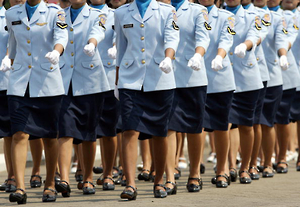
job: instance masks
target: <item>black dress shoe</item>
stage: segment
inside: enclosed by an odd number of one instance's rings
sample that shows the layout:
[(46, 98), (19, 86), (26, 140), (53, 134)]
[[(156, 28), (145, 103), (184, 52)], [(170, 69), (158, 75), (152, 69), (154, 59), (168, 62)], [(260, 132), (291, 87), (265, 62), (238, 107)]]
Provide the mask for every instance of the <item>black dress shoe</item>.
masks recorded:
[[(121, 179), (121, 186), (127, 186), (127, 182), (124, 174), (123, 176), (122, 174)], [(125, 179), (124, 180), (124, 178), (125, 178)]]
[(93, 186), (91, 187), (93, 188), (89, 187), (84, 187), (82, 188), (83, 192), (83, 194), (87, 195), (91, 194), (95, 194), (95, 187), (93, 183), (88, 181), (85, 181), (84, 184), (87, 183)]
[(103, 167), (93, 167), (93, 171), (95, 174), (99, 174), (103, 173)]
[(231, 182), (236, 182), (238, 174), (237, 176), (237, 170), (234, 168), (233, 168), (228, 169), (230, 170), (230, 176)]
[(272, 165), (274, 170), (276, 171), (277, 169), (277, 163), (273, 163)]
[[(190, 192), (199, 192), (202, 188), (202, 184), (203, 186), (202, 181), (201, 177), (200, 179), (198, 178), (197, 178), (188, 178), (188, 182), (186, 186), (186, 187), (189, 193)], [(198, 181), (199, 185), (193, 184), (189, 184), (189, 182), (190, 180), (194, 180)]]
[(170, 182), (172, 181), (168, 181), (164, 184), (168, 184), (169, 183), (173, 185), (173, 188), (165, 187), (165, 189), (168, 195), (175, 195), (177, 192), (177, 187), (176, 183)]
[(22, 193), (23, 194), (19, 193), (11, 193), (9, 197), (9, 201), (12, 202), (17, 202), (19, 204), (26, 204), (27, 199), (27, 195), (23, 189), (18, 188), (18, 189), (15, 190), (17, 191), (21, 191)]
[(251, 172), (253, 173), (250, 173), (250, 176), (252, 180), (259, 180), (260, 176), (259, 173), (259, 169), (255, 167), (253, 167), (253, 166), (249, 168), (249, 172), (252, 168), (253, 169), (258, 173)]
[[(240, 179), (240, 183), (243, 184), (250, 184), (252, 181), (250, 175), (251, 174), (247, 171), (240, 171), (239, 174), (240, 178), (238, 179)], [(244, 177), (246, 176), (242, 177), (241, 176), (242, 173), (246, 173), (250, 176), (248, 177)]]
[(181, 170), (179, 168), (175, 168), (175, 169), (177, 172), (178, 173), (174, 173), (175, 180), (178, 180), (181, 176)]
[(151, 171), (150, 174), (150, 181), (153, 182), (154, 182), (155, 178), (154, 172), (156, 171)]
[(120, 171), (118, 167), (114, 166), (113, 169), (114, 170), (112, 176), (114, 179), (118, 177), (119, 175), (119, 171)]
[(217, 178), (215, 177), (214, 176), (211, 180), (212, 185), (213, 184), (217, 184), (216, 183)]
[[(288, 164), (285, 162), (278, 162), (277, 165), (276, 172), (279, 173), (287, 173), (288, 171)], [(285, 167), (278, 167), (279, 164), (284, 164), (287, 166)]]
[[(216, 178), (216, 187), (219, 188), (227, 188), (230, 184), (230, 178), (229, 176), (225, 174), (226, 175), (217, 175)], [(220, 180), (217, 179), (220, 177), (222, 177), (226, 179), (226, 181)]]
[(56, 191), (62, 193), (62, 196), (65, 197), (70, 197), (71, 189), (70, 190), (70, 185), (68, 184), (69, 183), (63, 180), (62, 180), (60, 181), (56, 183), (55, 182), (55, 187)]
[[(114, 180), (110, 177), (105, 177), (104, 179), (103, 177), (103, 190), (114, 190), (115, 188)], [(107, 182), (105, 182), (104, 183), (105, 179), (110, 179), (113, 183), (112, 184)]]
[[(5, 192), (10, 193), (17, 191), (15, 190), (17, 189), (15, 184), (8, 184), (7, 182), (7, 185), (5, 189)], [(7, 179), (9, 183), (10, 180), (11, 181), (16, 183), (15, 179), (9, 178), (11, 179)]]
[(297, 165), (300, 163), (299, 160), (296, 164), (296, 170), (299, 171), (300, 171), (300, 165)]
[[(57, 171), (55, 174), (54, 180), (56, 184), (57, 183), (61, 181), (60, 175)], [(44, 182), (45, 184), (45, 179)]]
[(138, 176), (138, 180), (140, 180), (149, 181), (150, 179), (150, 171), (146, 169), (142, 169), (142, 171)]
[(200, 165), (200, 174), (204, 174), (205, 172), (205, 166), (202, 162)]
[[(30, 184), (31, 188), (37, 188), (41, 187), (42, 183), (42, 177), (38, 175), (31, 175)], [(35, 177), (39, 179), (40, 180), (33, 180), (34, 177), (35, 179)]]
[(156, 190), (156, 187), (159, 186), (164, 188), (164, 185), (160, 184), (155, 184), (153, 187), (153, 191), (155, 199), (156, 198), (166, 198), (168, 194), (167, 193), (165, 189), (163, 190)]
[[(121, 198), (124, 199), (132, 200), (136, 200), (137, 196), (137, 189), (131, 186), (126, 186), (126, 187), (124, 190), (120, 195)], [(126, 189), (127, 188), (132, 188), (133, 190), (133, 191)]]
[(45, 194), (43, 194), (42, 201), (43, 202), (54, 202), (56, 201), (57, 191), (56, 191), (53, 189), (49, 188), (45, 188), (44, 190), (44, 193), (45, 193), (46, 190), (48, 190), (54, 193), (53, 195), (49, 194)]
[(264, 166), (260, 165), (261, 166), (257, 166), (258, 169), (260, 173), (262, 173), (264, 169)]
[(83, 174), (80, 174), (77, 172), (82, 170), (77, 170), (75, 174), (75, 178), (76, 182), (83, 182)]
[[(265, 166), (263, 171), (262, 176), (264, 178), (270, 178), (274, 177), (274, 172), (273, 168), (269, 167), (270, 166)], [(268, 169), (272, 171), (270, 172), (264, 169)]]
[(78, 190), (82, 190), (83, 186), (83, 182), (82, 181), (77, 183), (77, 188)]
[(6, 179), (3, 184), (0, 185), (0, 191), (5, 191), (5, 189), (7, 186), (8, 179)]
[(114, 181), (115, 185), (120, 185), (121, 183), (122, 178), (121, 177), (123, 176), (119, 176), (118, 179), (117, 179)]

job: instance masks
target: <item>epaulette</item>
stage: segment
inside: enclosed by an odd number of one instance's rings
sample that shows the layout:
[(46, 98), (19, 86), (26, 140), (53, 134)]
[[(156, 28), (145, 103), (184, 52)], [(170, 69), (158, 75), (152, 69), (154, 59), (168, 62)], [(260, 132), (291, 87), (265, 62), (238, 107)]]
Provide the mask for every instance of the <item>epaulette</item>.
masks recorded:
[(282, 14), (278, 12), (270, 10), (271, 13), (280, 17), (282, 17)]
[(202, 8), (206, 8), (205, 7), (199, 4), (194, 3), (190, 3), (191, 7), (192, 6), (198, 7), (202, 9)]
[(57, 5), (52, 3), (47, 3), (49, 4), (46, 4), (48, 8), (52, 8), (56, 9), (61, 10), (61, 7)]
[(131, 3), (126, 3), (128, 4), (125, 4), (117, 8), (118, 9), (126, 8), (130, 6)]
[(222, 12), (227, 14), (231, 16), (234, 15), (234, 14), (224, 9), (218, 9), (219, 12)]
[(160, 4), (159, 5), (168, 7), (173, 8), (174, 8), (171, 4), (167, 4), (162, 2), (156, 2)]
[(15, 5), (9, 8), (7, 11), (12, 10), (18, 8), (19, 8), (24, 4), (19, 4)]
[(101, 10), (96, 8), (90, 7), (89, 8), (90, 11), (101, 12)]

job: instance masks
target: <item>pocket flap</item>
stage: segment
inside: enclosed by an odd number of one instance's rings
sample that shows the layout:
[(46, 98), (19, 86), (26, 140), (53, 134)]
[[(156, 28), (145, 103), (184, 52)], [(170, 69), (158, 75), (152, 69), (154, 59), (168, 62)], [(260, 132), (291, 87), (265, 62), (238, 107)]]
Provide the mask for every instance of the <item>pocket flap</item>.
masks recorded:
[(132, 59), (130, 60), (123, 60), (123, 65), (126, 69), (127, 68), (133, 64), (134, 60)]
[(91, 69), (91, 70), (99, 66), (100, 62), (100, 60), (96, 61), (98, 60), (94, 61), (82, 62), (82, 65), (84, 68)]
[(22, 65), (14, 63), (12, 67), (12, 71), (16, 71), (21, 69)]
[(59, 68), (62, 69), (64, 67), (65, 63), (64, 61), (60, 61), (59, 64)]
[(102, 62), (105, 67), (111, 67), (115, 66), (114, 61), (115, 60), (109, 59), (102, 59)]
[(52, 64), (48, 62), (49, 63), (43, 63), (41, 64), (41, 68), (48, 71), (53, 71), (57, 69), (58, 65), (57, 64), (55, 65)]
[(154, 57), (154, 59), (155, 63), (159, 64), (166, 58), (164, 57)]
[(247, 66), (245, 67), (251, 68), (255, 66), (257, 62), (256, 59), (254, 59), (250, 60), (242, 61), (242, 65)]

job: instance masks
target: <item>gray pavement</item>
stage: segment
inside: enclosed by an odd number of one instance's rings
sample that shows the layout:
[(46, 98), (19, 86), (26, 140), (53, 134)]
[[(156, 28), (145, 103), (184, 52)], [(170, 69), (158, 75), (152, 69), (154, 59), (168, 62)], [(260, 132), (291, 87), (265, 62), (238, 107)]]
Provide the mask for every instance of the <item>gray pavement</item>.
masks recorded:
[[(213, 176), (213, 164), (206, 163), (206, 171), (202, 178), (204, 182), (203, 190), (198, 193), (188, 193), (185, 187), (188, 176), (188, 169), (183, 170), (182, 177), (177, 181), (178, 185), (178, 190), (177, 195), (173, 195), (163, 199), (157, 199), (153, 198), (152, 189), (152, 182), (137, 181), (138, 197), (136, 201), (124, 201), (119, 198), (119, 195), (124, 188), (118, 185), (115, 191), (102, 191), (101, 186), (97, 186), (96, 194), (91, 196), (82, 195), (81, 191), (76, 189), (76, 185), (73, 174), (71, 177), (71, 184), (72, 192), (70, 198), (63, 198), (60, 194), (55, 203), (41, 203), (42, 192), (42, 188), (36, 189), (27, 189), (28, 198), (27, 202), (27, 206), (55, 206), (59, 207), (78, 206), (117, 206), (122, 207), (128, 206), (132, 207), (139, 206), (231, 206), (300, 206), (300, 172), (296, 172), (295, 167), (295, 162), (290, 162), (289, 174), (276, 174), (274, 178), (262, 178), (258, 181), (255, 181), (251, 184), (244, 185), (237, 182), (232, 184), (226, 189), (218, 189), (209, 182)], [(9, 194), (0, 191), (0, 206), (8, 206), (17, 205), (9, 203), (8, 198)], [(31, 169), (29, 166), (26, 170), (26, 177), (27, 185), (29, 188), (29, 182)], [(6, 176), (6, 172), (0, 172), (0, 182), (5, 180)], [(42, 177), (45, 177), (45, 167), (43, 164), (42, 169)], [(94, 177), (95, 182), (98, 177), (96, 174)]]

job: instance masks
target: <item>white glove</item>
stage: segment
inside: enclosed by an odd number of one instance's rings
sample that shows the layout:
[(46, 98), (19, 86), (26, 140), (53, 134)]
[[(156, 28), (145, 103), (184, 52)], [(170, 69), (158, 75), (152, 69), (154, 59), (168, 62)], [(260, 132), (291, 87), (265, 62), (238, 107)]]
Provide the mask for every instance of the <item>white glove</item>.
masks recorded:
[(51, 64), (56, 65), (59, 61), (60, 53), (56, 50), (51, 51), (53, 52), (48, 52), (45, 56)]
[(280, 66), (282, 70), (287, 70), (289, 66), (288, 59), (287, 61), (287, 56), (286, 55), (282, 55), (279, 59)]
[(118, 87), (116, 84), (114, 90), (114, 95), (117, 100), (119, 100), (119, 94)]
[(112, 48), (109, 48), (107, 52), (108, 52), (108, 56), (112, 59), (116, 59), (116, 55), (117, 51), (115, 44)]
[(192, 68), (193, 70), (198, 71), (201, 69), (201, 61), (202, 57), (199, 53), (195, 53), (194, 55), (189, 61), (187, 66)]
[(167, 57), (160, 63), (159, 68), (165, 73), (170, 73), (173, 68), (171, 58)]
[(223, 69), (223, 64), (222, 66), (223, 58), (219, 55), (218, 54), (215, 58), (215, 59), (212, 60), (211, 67), (214, 71), (218, 71), (222, 69)]
[(91, 57), (95, 55), (95, 45), (92, 43), (87, 44), (84, 48), (83, 51), (86, 55), (87, 55)]
[(0, 68), (0, 72), (1, 71), (5, 72), (11, 69), (11, 60), (7, 57), (9, 56), (5, 56), (2, 61)]
[(247, 47), (246, 44), (242, 43), (237, 46), (235, 48), (234, 54), (238, 56), (240, 58), (244, 58), (246, 54)]

